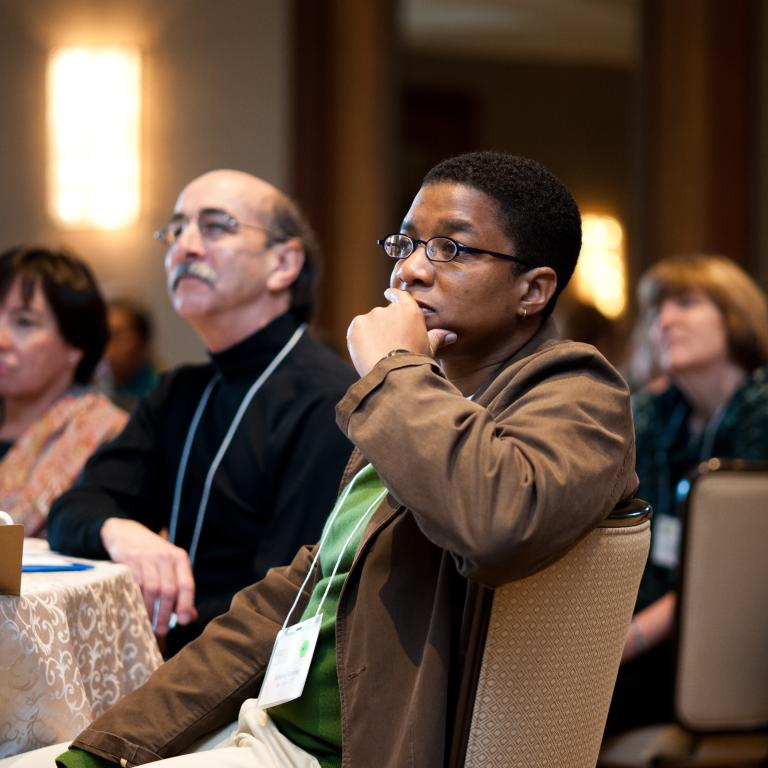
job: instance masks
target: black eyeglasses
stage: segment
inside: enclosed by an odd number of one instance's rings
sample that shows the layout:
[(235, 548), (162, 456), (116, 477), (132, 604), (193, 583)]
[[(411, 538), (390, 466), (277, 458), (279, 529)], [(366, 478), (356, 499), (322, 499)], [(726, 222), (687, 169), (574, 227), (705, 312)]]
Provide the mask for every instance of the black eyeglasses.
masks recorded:
[(411, 255), (418, 245), (423, 245), (428, 259), (433, 262), (450, 262), (460, 253), (487, 254), (493, 257), (516, 262), (531, 269), (538, 265), (516, 256), (464, 245), (451, 238), (443, 236), (436, 236), (426, 240), (417, 239), (401, 233), (392, 233), (381, 239), (377, 240), (377, 245), (381, 246), (388, 257), (398, 260), (406, 259)]
[[(197, 227), (201, 237), (207, 241), (214, 241), (226, 235), (236, 234), (241, 228), (254, 228), (269, 232), (269, 228), (256, 224), (243, 223), (225, 211), (216, 209), (204, 209), (198, 213), (195, 218)], [(160, 229), (153, 233), (154, 238), (163, 241), (169, 246), (174, 245), (189, 226), (190, 220), (187, 216), (179, 214), (174, 216), (171, 220)]]

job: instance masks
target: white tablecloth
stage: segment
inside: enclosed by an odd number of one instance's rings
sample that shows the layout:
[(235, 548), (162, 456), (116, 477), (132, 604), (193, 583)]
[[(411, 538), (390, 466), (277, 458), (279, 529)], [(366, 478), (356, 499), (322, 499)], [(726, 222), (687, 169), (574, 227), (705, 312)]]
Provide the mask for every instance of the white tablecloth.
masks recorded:
[(119, 699), (142, 684), (162, 661), (139, 590), (126, 566), (106, 562), (82, 561), (95, 563), (94, 569), (71, 572), (23, 573), (20, 596), (0, 595), (0, 758), (72, 738)]

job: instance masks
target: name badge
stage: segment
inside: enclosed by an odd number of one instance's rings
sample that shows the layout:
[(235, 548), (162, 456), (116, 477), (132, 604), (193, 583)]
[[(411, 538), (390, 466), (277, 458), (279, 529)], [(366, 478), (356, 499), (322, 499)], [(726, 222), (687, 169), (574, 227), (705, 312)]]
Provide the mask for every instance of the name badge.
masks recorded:
[(677, 567), (679, 560), (681, 541), (682, 524), (679, 519), (666, 515), (657, 515), (653, 531), (651, 546), (651, 562), (661, 567), (672, 569)]
[(322, 614), (318, 614), (311, 618), (281, 630), (277, 635), (262, 685), (257, 703), (260, 708), (272, 707), (299, 698), (302, 694), (318, 638), (321, 624)]

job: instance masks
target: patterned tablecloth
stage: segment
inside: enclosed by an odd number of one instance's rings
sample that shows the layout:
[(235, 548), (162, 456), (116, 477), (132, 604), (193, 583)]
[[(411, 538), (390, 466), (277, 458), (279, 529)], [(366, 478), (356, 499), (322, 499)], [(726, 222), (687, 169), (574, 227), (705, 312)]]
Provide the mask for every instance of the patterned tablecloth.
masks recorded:
[(95, 563), (94, 569), (71, 572), (23, 573), (20, 596), (0, 595), (0, 757), (71, 739), (95, 718), (126, 694), (143, 684), (162, 661), (139, 590), (127, 567), (107, 562), (86, 561)]

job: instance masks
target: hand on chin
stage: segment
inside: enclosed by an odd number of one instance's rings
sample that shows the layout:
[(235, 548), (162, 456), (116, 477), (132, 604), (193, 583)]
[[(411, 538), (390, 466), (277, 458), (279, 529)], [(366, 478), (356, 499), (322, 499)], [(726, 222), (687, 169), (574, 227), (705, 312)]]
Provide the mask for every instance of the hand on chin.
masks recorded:
[(410, 294), (390, 287), (384, 294), (390, 304), (385, 307), (376, 307), (368, 313), (354, 318), (347, 331), (347, 340), (350, 356), (360, 376), (366, 375), (378, 361), (394, 350), (401, 349), (432, 356), (437, 348), (456, 340), (456, 334), (435, 326), (439, 320), (431, 309), (425, 312)]

